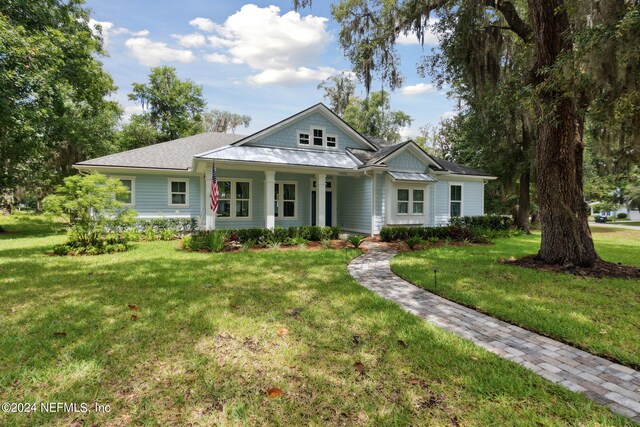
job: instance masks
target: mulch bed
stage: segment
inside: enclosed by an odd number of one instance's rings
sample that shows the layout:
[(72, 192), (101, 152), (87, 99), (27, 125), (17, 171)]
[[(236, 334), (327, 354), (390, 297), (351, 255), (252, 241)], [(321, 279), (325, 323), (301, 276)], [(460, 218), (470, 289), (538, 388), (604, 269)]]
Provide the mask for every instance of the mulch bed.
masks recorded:
[(503, 264), (535, 269), (545, 271), (572, 274), (578, 276), (587, 276), (599, 278), (617, 278), (637, 280), (640, 279), (640, 268), (636, 267), (607, 262), (601, 260), (597, 261), (593, 268), (578, 267), (570, 265), (559, 265), (543, 263), (536, 255), (529, 255), (521, 258), (503, 258), (498, 260), (499, 263)]

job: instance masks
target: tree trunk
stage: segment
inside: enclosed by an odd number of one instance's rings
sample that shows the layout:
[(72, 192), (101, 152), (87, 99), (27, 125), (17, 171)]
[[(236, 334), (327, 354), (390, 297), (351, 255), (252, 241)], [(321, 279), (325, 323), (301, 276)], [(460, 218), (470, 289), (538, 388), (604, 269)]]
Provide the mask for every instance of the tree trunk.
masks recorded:
[(536, 162), (538, 202), (542, 229), (542, 238), (539, 256), (545, 262), (555, 264), (569, 264), (590, 267), (598, 260), (587, 221), (588, 215), (583, 196), (582, 179), (582, 166), (583, 146), (582, 142), (583, 120), (578, 113), (576, 99), (554, 84), (547, 85), (548, 69), (556, 64), (559, 55), (572, 49), (569, 20), (563, 0), (529, 0), (535, 38), (536, 56), (535, 70), (538, 101), (537, 106), (539, 120), (537, 126)]
[(516, 216), (516, 225), (519, 229), (523, 230), (528, 234), (530, 234), (530, 187), (531, 171), (530, 166), (531, 162), (530, 158), (530, 152), (531, 136), (526, 118), (527, 117), (522, 117), (522, 149), (523, 161), (522, 170), (520, 176), (519, 185), (518, 208)]

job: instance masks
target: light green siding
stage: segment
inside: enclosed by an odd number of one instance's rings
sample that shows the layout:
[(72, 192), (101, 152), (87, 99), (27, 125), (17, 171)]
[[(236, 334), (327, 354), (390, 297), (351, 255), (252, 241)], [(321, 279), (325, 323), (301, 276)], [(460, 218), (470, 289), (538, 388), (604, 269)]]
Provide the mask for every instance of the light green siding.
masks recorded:
[[(337, 136), (337, 147), (330, 151), (343, 151), (347, 148), (368, 148), (360, 142), (356, 141), (345, 133), (342, 129), (337, 126), (330, 120), (320, 113), (317, 112), (307, 117), (302, 118), (293, 122), (271, 134), (248, 143), (245, 145), (272, 146), (294, 148), (301, 148), (297, 142), (298, 130), (304, 131), (308, 131), (315, 126), (324, 128), (327, 134)], [(309, 147), (302, 147), (307, 148), (315, 149), (310, 142)]]

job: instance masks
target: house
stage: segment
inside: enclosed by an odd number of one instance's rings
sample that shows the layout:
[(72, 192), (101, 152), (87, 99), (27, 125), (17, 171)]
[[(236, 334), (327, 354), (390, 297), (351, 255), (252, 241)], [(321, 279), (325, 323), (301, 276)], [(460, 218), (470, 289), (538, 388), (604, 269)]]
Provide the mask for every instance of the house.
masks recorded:
[[(249, 136), (215, 133), (206, 133), (80, 162), (74, 166), (82, 172), (98, 172), (120, 179), (131, 191), (124, 200), (143, 217), (196, 217), (203, 228), (211, 229), (313, 225), (333, 225), (347, 231), (377, 235), (383, 225), (423, 225), (430, 226), (446, 224), (452, 216), (476, 216), (484, 214), (484, 184), (495, 177), (483, 172), (428, 155), (413, 142), (392, 143), (358, 133), (323, 104), (317, 104)], [(208, 204), (214, 161), (220, 194), (218, 213), (214, 215)]]

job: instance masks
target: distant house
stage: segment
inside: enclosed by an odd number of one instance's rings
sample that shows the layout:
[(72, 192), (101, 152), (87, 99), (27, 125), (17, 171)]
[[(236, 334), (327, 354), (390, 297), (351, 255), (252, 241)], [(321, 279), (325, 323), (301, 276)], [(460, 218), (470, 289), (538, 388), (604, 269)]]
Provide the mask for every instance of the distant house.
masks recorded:
[[(143, 217), (195, 217), (205, 229), (317, 225), (333, 225), (347, 231), (377, 235), (383, 225), (443, 225), (453, 216), (476, 216), (484, 214), (484, 186), (487, 181), (496, 178), (482, 171), (463, 166), (428, 155), (413, 142), (392, 143), (358, 133), (324, 105), (318, 104), (249, 136), (215, 133), (206, 133), (80, 162), (74, 166), (81, 171), (94, 171), (118, 178), (131, 190), (126, 201)], [(214, 161), (220, 193), (219, 209), (215, 215), (209, 208), (210, 186)]]
[(599, 206), (603, 202), (593, 202), (589, 204), (592, 216), (596, 216), (601, 215), (609, 217), (616, 216), (620, 213), (626, 214), (628, 219), (636, 221), (640, 220), (640, 211), (637, 209), (632, 209), (627, 206), (620, 206), (614, 210), (604, 211)]

